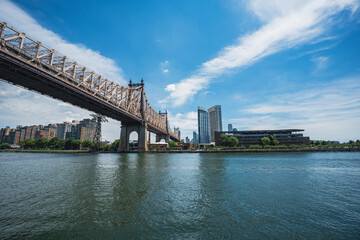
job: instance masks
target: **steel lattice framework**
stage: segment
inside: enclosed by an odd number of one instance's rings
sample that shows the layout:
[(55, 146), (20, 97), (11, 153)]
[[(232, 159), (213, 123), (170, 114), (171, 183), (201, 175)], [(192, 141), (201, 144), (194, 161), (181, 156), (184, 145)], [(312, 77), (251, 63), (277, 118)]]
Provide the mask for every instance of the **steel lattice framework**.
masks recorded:
[(129, 86), (123, 86), (109, 80), (61, 54), (55, 50), (45, 46), (42, 43), (31, 38), (2, 22), (0, 25), (0, 51), (5, 57), (10, 56), (40, 70), (63, 82), (84, 93), (116, 108), (129, 119), (140, 122), (146, 122), (152, 131), (170, 135), (171, 139), (179, 140), (179, 133), (171, 131), (166, 114), (160, 114), (151, 107), (146, 95), (143, 82), (140, 84), (133, 84), (130, 82)]

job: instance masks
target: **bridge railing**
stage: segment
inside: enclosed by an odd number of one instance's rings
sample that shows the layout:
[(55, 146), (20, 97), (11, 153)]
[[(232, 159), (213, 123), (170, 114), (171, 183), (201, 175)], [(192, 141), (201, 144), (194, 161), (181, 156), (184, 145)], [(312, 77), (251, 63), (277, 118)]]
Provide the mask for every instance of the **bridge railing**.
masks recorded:
[[(167, 131), (167, 119), (152, 108), (146, 97), (143, 87), (126, 87), (113, 82), (70, 59), (56, 51), (31, 38), (2, 22), (0, 22), (0, 31), (1, 49), (16, 57), (20, 57), (24, 60), (31, 64), (41, 68), (52, 75), (64, 80), (71, 85), (86, 91), (90, 94), (99, 98), (109, 103), (130, 113), (141, 121), (144, 117), (146, 122), (163, 131)], [(144, 95), (144, 108), (142, 117), (141, 110), (142, 95)], [(169, 134), (173, 134), (170, 129)]]

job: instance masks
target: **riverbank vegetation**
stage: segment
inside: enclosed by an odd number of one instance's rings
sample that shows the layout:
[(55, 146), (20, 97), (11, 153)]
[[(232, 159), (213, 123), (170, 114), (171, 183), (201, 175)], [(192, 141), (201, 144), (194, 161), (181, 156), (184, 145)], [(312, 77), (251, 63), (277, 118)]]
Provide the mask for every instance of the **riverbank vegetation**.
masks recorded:
[[(55, 151), (98, 151), (104, 152), (113, 151), (117, 151), (119, 140), (115, 140), (112, 144), (108, 144), (102, 143), (97, 145), (92, 142), (88, 140), (81, 141), (77, 139), (73, 138), (65, 139), (60, 139), (59, 137), (55, 137), (50, 140), (44, 138), (35, 140), (27, 139), (19, 143), (20, 147), (20, 150), (42, 151), (46, 150)], [(11, 149), (11, 145), (7, 143), (0, 144), (0, 149)]]
[[(168, 147), (149, 147), (148, 150), (153, 152), (174, 151), (254, 151), (258, 150), (260, 151), (287, 150), (302, 151), (311, 150), (327, 151), (346, 150), (346, 149), (353, 150), (360, 150), (360, 140), (345, 142), (347, 143), (339, 143), (316, 140), (311, 140), (309, 145), (281, 145), (275, 136), (266, 137), (262, 138), (260, 143), (248, 146), (240, 145), (237, 138), (223, 135), (221, 138), (221, 146), (207, 145), (200, 145), (196, 144), (190, 150), (188, 145), (179, 146), (172, 141), (168, 141)], [(56, 137), (50, 140), (42, 139), (32, 140), (28, 139), (19, 143), (21, 149), (15, 150), (11, 150), (11, 145), (7, 143), (0, 144), (0, 151), (12, 151), (45, 152), (116, 152), (119, 144), (119, 139), (110, 144), (101, 143), (100, 145), (96, 145), (88, 140), (83, 141), (73, 138), (66, 139), (66, 140)]]
[(274, 135), (267, 137), (263, 137), (259, 143), (254, 145), (246, 146), (241, 145), (236, 137), (228, 137), (225, 135), (220, 135), (220, 146), (208, 145), (202, 145), (195, 144), (194, 148), (190, 149), (186, 146), (180, 147), (177, 146), (171, 141), (168, 142), (168, 147), (149, 147), (149, 150), (154, 152), (161, 151), (222, 151), (251, 151), (256, 150), (263, 151), (270, 150), (268, 151), (279, 150), (295, 150), (293, 151), (309, 150), (313, 151), (320, 150), (333, 150), (360, 149), (360, 140), (354, 141), (350, 141), (346, 143), (337, 143), (317, 140), (315, 141), (310, 141), (310, 144), (306, 145), (305, 144), (299, 145), (281, 145)]

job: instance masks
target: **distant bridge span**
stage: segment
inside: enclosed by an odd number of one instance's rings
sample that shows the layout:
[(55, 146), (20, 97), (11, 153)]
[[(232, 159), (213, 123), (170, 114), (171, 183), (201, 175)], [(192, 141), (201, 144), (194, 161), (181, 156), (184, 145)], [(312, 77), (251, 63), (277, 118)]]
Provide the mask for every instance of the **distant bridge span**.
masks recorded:
[(180, 141), (179, 131), (175, 132), (171, 130), (166, 113), (159, 113), (153, 109), (147, 99), (143, 81), (134, 84), (130, 81), (129, 86), (122, 86), (107, 79), (55, 51), (32, 39), (4, 23), (0, 23), (0, 78), (8, 82), (72, 104), (109, 117), (122, 122), (119, 151), (125, 151), (129, 150), (129, 137), (131, 132), (136, 131), (138, 134), (138, 151), (147, 151), (147, 140), (151, 131), (157, 135), (157, 140), (162, 139), (171, 139), (176, 141)]

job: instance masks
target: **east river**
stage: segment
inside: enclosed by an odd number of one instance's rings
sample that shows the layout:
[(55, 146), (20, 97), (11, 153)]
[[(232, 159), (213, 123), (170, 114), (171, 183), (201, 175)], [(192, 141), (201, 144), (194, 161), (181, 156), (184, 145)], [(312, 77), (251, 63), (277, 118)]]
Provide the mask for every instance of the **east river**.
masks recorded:
[(0, 153), (0, 239), (179, 239), (360, 239), (360, 153), (287, 153), (239, 154), (233, 153), (205, 154), (77, 154), (17, 153)]

